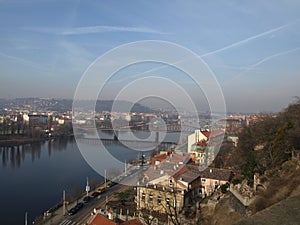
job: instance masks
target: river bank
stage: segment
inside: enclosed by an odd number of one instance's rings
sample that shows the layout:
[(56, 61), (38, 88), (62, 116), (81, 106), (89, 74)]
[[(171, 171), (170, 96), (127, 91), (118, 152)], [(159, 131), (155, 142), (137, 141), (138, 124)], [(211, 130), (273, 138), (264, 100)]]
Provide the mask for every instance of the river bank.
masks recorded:
[(12, 139), (0, 140), (0, 147), (8, 147), (22, 145), (30, 144), (40, 142), (42, 142), (50, 139), (42, 138), (10, 138)]
[(0, 147), (9, 147), (23, 145), (42, 142), (49, 140), (59, 139), (60, 138), (64, 138), (73, 137), (73, 135), (63, 135), (65, 136), (47, 137), (41, 137), (37, 138), (27, 137), (22, 137), (24, 136), (19, 137), (13, 136), (15, 137), (9, 137), (9, 136), (5, 139), (0, 138)]
[(21, 138), (14, 138), (2, 140), (0, 140), (0, 147), (8, 147), (22, 145), (34, 143), (38, 142), (42, 142), (50, 139), (42, 138), (31, 138), (23, 137)]

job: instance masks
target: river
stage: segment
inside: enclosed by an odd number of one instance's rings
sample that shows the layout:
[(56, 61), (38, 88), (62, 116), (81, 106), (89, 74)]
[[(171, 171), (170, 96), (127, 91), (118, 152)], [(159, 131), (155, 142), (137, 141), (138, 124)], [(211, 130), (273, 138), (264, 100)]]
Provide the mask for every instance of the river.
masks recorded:
[[(24, 224), (25, 211), (28, 213), (28, 224), (31, 224), (34, 218), (44, 212), (62, 199), (63, 190), (66, 190), (67, 197), (79, 191), (85, 192), (86, 178), (87, 176), (91, 182), (100, 182), (104, 179), (90, 167), (83, 158), (78, 148), (74, 138), (63, 138), (61, 139), (49, 140), (43, 142), (11, 147), (0, 147), (0, 178), (1, 182), (0, 191), (0, 224), (11, 225), (15, 225)], [(130, 160), (138, 157), (138, 152), (118, 144), (108, 144), (107, 148), (118, 153), (119, 158)], [(167, 136), (167, 139), (174, 141), (179, 136), (175, 133)], [(111, 133), (101, 133), (105, 138), (109, 137), (113, 137)], [(145, 136), (141, 131), (140, 134)]]

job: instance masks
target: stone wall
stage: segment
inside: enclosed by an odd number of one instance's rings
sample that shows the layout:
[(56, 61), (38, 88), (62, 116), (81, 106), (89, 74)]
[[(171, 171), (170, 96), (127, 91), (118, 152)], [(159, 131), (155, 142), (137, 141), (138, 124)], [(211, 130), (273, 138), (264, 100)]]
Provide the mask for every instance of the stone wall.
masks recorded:
[(228, 192), (230, 193), (230, 196), (229, 200), (230, 204), (234, 210), (242, 215), (242, 216), (247, 217), (250, 213), (250, 211), (249, 206), (245, 206), (232, 192)]

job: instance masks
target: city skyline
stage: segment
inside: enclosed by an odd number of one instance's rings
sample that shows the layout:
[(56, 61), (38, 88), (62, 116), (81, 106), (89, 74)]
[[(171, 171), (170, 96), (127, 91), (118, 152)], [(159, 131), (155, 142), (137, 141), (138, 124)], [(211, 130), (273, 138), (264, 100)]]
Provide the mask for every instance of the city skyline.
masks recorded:
[[(0, 98), (35, 97), (66, 98), (73, 98), (77, 84), (89, 65), (106, 52), (116, 47), (127, 43), (145, 40), (160, 40), (175, 43), (189, 49), (201, 57), (213, 72), (219, 82), (224, 94), (227, 111), (246, 112), (279, 111), (285, 107), (293, 100), (294, 96), (299, 96), (298, 84), (300, 80), (298, 59), (300, 55), (300, 25), (299, 14), (300, 4), (295, 1), (276, 1), (271, 3), (256, 1), (242, 4), (234, 1), (201, 2), (195, 1), (186, 2), (182, 1), (177, 1), (171, 4), (166, 2), (153, 2), (141, 1), (128, 4), (122, 2), (64, 1), (37, 1), (33, 0), (23, 1), (14, 0), (8, 1), (0, 1), (1, 34), (0, 49), (1, 81)], [(153, 65), (147, 65), (142, 68), (135, 68), (124, 71), (124, 76), (153, 70)], [(104, 99), (114, 98), (108, 92)], [(166, 77), (172, 76), (162, 69)], [(189, 85), (185, 84), (184, 88), (188, 89)]]

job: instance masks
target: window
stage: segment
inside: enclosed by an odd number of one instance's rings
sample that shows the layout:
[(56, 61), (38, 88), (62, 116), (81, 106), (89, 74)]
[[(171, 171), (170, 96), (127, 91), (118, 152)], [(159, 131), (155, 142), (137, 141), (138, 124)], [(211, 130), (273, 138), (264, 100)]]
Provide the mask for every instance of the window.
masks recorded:
[(169, 186), (172, 187), (173, 187), (173, 182), (170, 178), (169, 182)]
[(214, 181), (216, 186), (218, 185), (218, 180), (216, 180)]
[(145, 193), (142, 193), (142, 195), (141, 200), (145, 202)]
[(200, 180), (204, 183), (206, 182), (206, 179), (204, 179)]
[(149, 196), (149, 202), (151, 202), (152, 204), (153, 200), (153, 195), (151, 193)]
[(158, 196), (157, 199), (157, 204), (160, 205), (161, 203), (161, 196)]
[(168, 198), (166, 198), (166, 205), (169, 206), (170, 204), (170, 199)]

